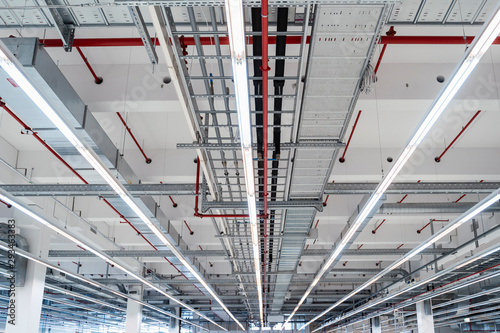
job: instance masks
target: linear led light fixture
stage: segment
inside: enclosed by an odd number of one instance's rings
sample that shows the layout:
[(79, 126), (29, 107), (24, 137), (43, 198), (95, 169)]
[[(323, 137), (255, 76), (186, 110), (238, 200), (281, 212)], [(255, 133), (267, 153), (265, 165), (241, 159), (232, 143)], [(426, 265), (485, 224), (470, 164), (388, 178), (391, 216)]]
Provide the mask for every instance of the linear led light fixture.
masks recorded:
[[(489, 20), (483, 26), (480, 32), (474, 39), (472, 43), (451, 75), (451, 78), (438, 95), (415, 131), (387, 174), (377, 186), (375, 190), (339, 244), (332, 253), (308, 288), (296, 307), (284, 324), (288, 323), (298, 310), (312, 290), (326, 272), (344, 249), (346, 245), (357, 231), (362, 223), (404, 166), (453, 98), (500, 32), (500, 3), (498, 3), (496, 8)], [(302, 327), (309, 325), (313, 320)]]
[[(477, 215), (499, 200), (500, 200), (500, 189), (498, 189), (479, 202), (452, 222), (448, 223), (446, 227), (440, 230), (416, 247), (371, 278), (343, 297), (334, 304), (302, 326), (301, 329), (307, 326), (318, 319), (322, 317), (332, 310), (377, 281), (381, 278), (413, 257), (418, 254), (431, 245)], [(500, 248), (495, 248), (492, 250), (481, 254), (478, 258), (483, 258), (499, 250)], [(313, 331), (314, 332), (332, 324), (331, 323), (320, 327)], [(465, 262), (462, 266), (467, 264), (470, 262)]]
[(233, 320), (244, 330), (244, 327), (229, 310), (211, 287), (205, 281), (192, 265), (188, 263), (184, 256), (171, 242), (163, 233), (146, 215), (135, 202), (132, 196), (126, 189), (111, 173), (91, 147), (82, 139), (77, 135), (74, 129), (70, 126), (65, 121), (49, 103), (47, 99), (42, 95), (30, 81), (23, 71), (23, 67), (11, 53), (5, 45), (0, 41), (0, 65), (22, 89), (27, 95), (71, 143), (87, 161), (112, 188), (121, 198), (149, 228), (172, 252), (179, 260), (220, 305)]
[[(462, 281), (458, 285), (454, 285), (428, 295), (423, 298), (417, 299), (418, 295), (412, 298), (413, 301), (405, 304), (401, 302), (397, 303), (397, 307), (377, 313), (371, 313), (368, 318), (364, 318), (364, 320), (377, 316), (380, 316), (394, 311), (394, 310), (414, 304), (419, 301), (437, 297), (444, 294), (467, 287), (467, 286), (500, 276), (500, 270), (495, 270), (490, 273), (484, 274), (472, 279)], [(409, 288), (403, 289), (394, 294), (370, 304), (361, 307), (343, 316), (338, 318), (331, 322), (313, 331), (314, 332), (318, 331), (318, 330), (334, 324), (353, 315), (364, 311), (373, 306), (387, 301), (391, 299), (432, 281), (436, 279), (436, 277), (432, 277), (427, 279), (423, 280)], [(490, 254), (500, 251), (500, 244), (494, 247), (483, 251), (476, 257), (474, 257), (461, 264), (454, 266), (453, 269), (456, 270), (464, 266), (472, 263), (483, 258), (488, 255), (486, 251)]]
[[(120, 263), (116, 261), (110, 256), (104, 253), (92, 246), (79, 239), (80, 238), (67, 230), (59, 227), (43, 216), (33, 211), (17, 199), (2, 189), (0, 189), (0, 199), (9, 203), (14, 207), (35, 220), (51, 229), (66, 238), (104, 260), (106, 262), (121, 270), (135, 279), (160, 293), (179, 305), (189, 310), (224, 330), (227, 330), (225, 328), (219, 325), (195, 309), (170, 295), (163, 290), (141, 276), (128, 269)], [(100, 284), (89, 279), (88, 283), (96, 287), (100, 287)], [(70, 272), (67, 275), (78, 279), (78, 275)], [(16, 254), (23, 253), (17, 250), (16, 249)], [(41, 260), (38, 262), (44, 264)], [(24, 257), (29, 258), (23, 255)]]
[[(209, 330), (201, 326), (177, 316), (173, 314), (148, 303), (137, 299), (128, 295), (115, 290), (103, 284), (94, 281), (79, 274), (71, 272), (62, 268), (58, 266), (54, 265), (47, 261), (35, 256), (32, 254), (16, 247), (15, 250), (16, 255), (18, 255), (27, 259), (35, 262), (53, 270), (61, 272), (66, 275), (89, 284), (93, 286), (109, 292), (117, 296), (127, 299), (131, 299), (140, 304), (151, 309), (171, 317), (190, 324), (191, 325), (207, 331)], [(8, 244), (0, 240), (0, 249), (5, 251), (9, 250)], [(53, 286), (47, 286), (47, 288), (53, 288)], [(92, 301), (97, 303), (96, 299)], [(109, 304), (105, 305), (109, 307)]]
[(225, 0), (225, 7), (232, 64), (233, 76), (240, 137), (247, 195), (249, 216), (251, 228), (251, 236), (254, 261), (261, 327), (264, 327), (263, 301), (262, 296), (261, 269), (260, 259), (259, 236), (257, 221), (257, 216), (254, 173), (252, 146), (252, 131), (251, 124), (250, 107), (246, 50), (245, 32), (243, 10), (243, 5), (241, 0)]

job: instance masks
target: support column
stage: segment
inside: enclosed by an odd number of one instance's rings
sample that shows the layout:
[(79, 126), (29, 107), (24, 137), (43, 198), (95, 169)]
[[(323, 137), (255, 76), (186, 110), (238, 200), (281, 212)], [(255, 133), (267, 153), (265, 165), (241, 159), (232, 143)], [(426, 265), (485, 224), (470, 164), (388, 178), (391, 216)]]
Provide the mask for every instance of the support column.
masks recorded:
[[(171, 318), (170, 323), (169, 333), (179, 333), (180, 331), (180, 324), (179, 320), (175, 319), (176, 318)], [(181, 316), (181, 310), (178, 306), (176, 309), (175, 307), (175, 315), (179, 317)]]
[(371, 319), (371, 333), (382, 333), (380, 319), (380, 317), (375, 317)]
[(354, 328), (353, 325), (350, 325), (346, 327), (346, 333), (352, 333), (354, 332)]
[[(37, 332), (39, 331), (40, 320), (44, 291), (46, 267), (31, 260), (28, 260), (26, 272), (25, 283), (23, 287), (19, 286), (15, 288), (14, 295), (11, 295), (10, 302), (15, 304), (15, 318), (7, 317), (5, 333), (14, 333)], [(27, 223), (31, 224), (18, 233), (28, 241), (30, 253), (42, 259), (48, 259), (48, 254), (50, 242), (50, 229), (43, 227), (33, 226), (34, 222), (29, 218), (23, 215), (15, 219), (20, 225), (22, 221), (24, 226)], [(13, 323), (10, 319), (14, 319)]]
[[(142, 305), (131, 299), (128, 299), (127, 303), (126, 320), (126, 326), (125, 333), (140, 333), (141, 329), (142, 317)], [(143, 290), (143, 286), (133, 286), (135, 287), (130, 287), (129, 292), (129, 296), (133, 297), (139, 300), (142, 300)]]
[(435, 333), (434, 327), (434, 323), (431, 304), (429, 299), (424, 301), (421, 301), (416, 304), (417, 321), (418, 329), (419, 333)]

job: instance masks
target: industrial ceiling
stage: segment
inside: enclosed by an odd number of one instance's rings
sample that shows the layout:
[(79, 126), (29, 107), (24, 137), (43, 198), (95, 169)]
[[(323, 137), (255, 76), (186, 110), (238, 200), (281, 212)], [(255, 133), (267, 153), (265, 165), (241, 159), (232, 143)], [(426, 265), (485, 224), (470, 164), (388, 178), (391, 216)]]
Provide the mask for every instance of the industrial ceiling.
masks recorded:
[[(418, 302), (430, 300), (436, 330), (499, 330), (500, 220), (498, 216), (500, 185), (500, 118), (498, 25), (500, 2), (496, 0), (242, 0), (114, 0), (1, 0), (0, 5), (0, 48), (4, 54), (0, 76), (0, 223), (15, 219), (17, 232), (26, 241), (17, 243), (19, 258), (42, 267), (45, 282), (39, 295), (40, 331), (121, 332), (125, 329), (130, 298), (142, 305), (142, 332), (185, 332), (263, 329), (360, 332), (380, 324), (384, 332), (417, 332)], [(1, 230), (1, 272), (7, 277), (6, 231)], [(1, 277), (0, 302), (9, 302), (7, 280)], [(9, 63), (27, 79), (25, 84), (8, 70)], [(7, 327), (6, 318), (1, 317), (0, 327)]]

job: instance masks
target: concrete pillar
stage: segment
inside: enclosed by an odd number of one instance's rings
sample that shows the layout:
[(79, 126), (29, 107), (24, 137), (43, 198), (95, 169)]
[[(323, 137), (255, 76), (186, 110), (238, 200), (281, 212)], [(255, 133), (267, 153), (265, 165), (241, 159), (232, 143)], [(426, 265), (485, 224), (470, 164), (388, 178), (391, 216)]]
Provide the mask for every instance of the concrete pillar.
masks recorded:
[[(125, 333), (140, 333), (141, 329), (142, 317), (142, 305), (133, 300), (128, 299), (127, 303), (126, 320), (126, 326)], [(137, 299), (142, 300), (143, 288), (142, 286), (133, 286), (135, 287), (130, 287), (129, 291), (129, 295)]]
[(417, 321), (418, 329), (419, 333), (435, 333), (434, 327), (434, 323), (431, 304), (429, 299), (424, 301), (421, 301), (416, 304)]
[[(23, 287), (16, 287), (14, 295), (11, 295), (10, 304), (14, 301), (15, 307), (15, 317), (13, 323), (11, 317), (7, 317), (5, 333), (15, 333), (38, 332), (40, 321), (44, 291), (46, 267), (31, 260), (28, 260), (26, 274), (25, 283)], [(47, 259), (50, 243), (50, 236), (51, 232), (49, 228), (30, 225), (30, 226), (23, 229), (18, 233), (28, 241), (30, 253), (42, 259)], [(19, 217), (15, 220), (21, 220), (34, 224), (33, 220), (25, 221), (30, 218), (24, 215), (16, 214)]]
[[(170, 324), (169, 333), (179, 333), (180, 331), (180, 324), (179, 320), (176, 319), (171, 317)], [(181, 310), (178, 306), (178, 308), (175, 308), (175, 315), (179, 317), (181, 317)]]
[(380, 319), (380, 317), (375, 317), (371, 319), (371, 333), (382, 333)]
[(352, 333), (354, 332), (354, 328), (353, 325), (350, 325), (346, 327), (346, 333)]

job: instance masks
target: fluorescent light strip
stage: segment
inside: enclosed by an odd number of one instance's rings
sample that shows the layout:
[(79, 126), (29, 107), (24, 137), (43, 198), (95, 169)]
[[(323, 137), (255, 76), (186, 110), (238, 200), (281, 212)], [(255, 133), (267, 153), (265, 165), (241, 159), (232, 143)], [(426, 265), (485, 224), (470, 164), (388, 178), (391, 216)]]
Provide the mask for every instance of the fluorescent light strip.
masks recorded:
[[(463, 224), (486, 209), (494, 203), (500, 200), (500, 188), (478, 203), (458, 218), (451, 222), (445, 227), (415, 248), (409, 252), (364, 283), (343, 297), (341, 299), (324, 311), (302, 326), (301, 329), (320, 318), (352, 297), (365, 289), (390, 272), (421, 252), (425, 249)], [(500, 248), (494, 248), (494, 249), (481, 255), (481, 258), (489, 255), (497, 251)], [(465, 262), (463, 265), (469, 264), (469, 262)]]
[[(491, 17), (483, 26), (480, 32), (464, 55), (461, 61), (452, 74), (450, 79), (447, 84), (441, 91), (405, 147), (399, 155), (394, 164), (383, 179), (378, 185), (370, 199), (365, 205), (341, 242), (336, 248), (328, 261), (317, 275), (292, 313), (284, 323), (288, 323), (295, 314), (301, 305), (324, 274), (356, 232), (373, 207), (394, 180), (398, 174), (435, 123), (483, 56), (500, 32), (500, 2)], [(301, 327), (303, 328), (318, 319), (316, 318)]]
[[(443, 294), (469, 286), (469, 285), (481, 282), (485, 280), (500, 276), (500, 271), (496, 270), (486, 275), (481, 275), (471, 280), (459, 281), (455, 282), (462, 282), (456, 286), (446, 288), (423, 298), (415, 300), (408, 304), (404, 304), (400, 305), (396, 308), (392, 308), (389, 310), (384, 311), (375, 315), (370, 315), (370, 318), (393, 312), (394, 310), (414, 304), (419, 301), (437, 297)], [(385, 298), (379, 300), (375, 303), (370, 303), (368, 307), (364, 306), (341, 317), (314, 330), (313, 333), (328, 326), (330, 326), (341, 320), (363, 311), (370, 307), (387, 301), (404, 293), (416, 288), (417, 287), (432, 281), (436, 278), (431, 278), (422, 281), (417, 285), (407, 288)], [(471, 263), (482, 258), (482, 256), (469, 260), (469, 261), (456, 266), (455, 269), (458, 269), (463, 266)], [(497, 247), (489, 251), (494, 252), (500, 251), (500, 246)], [(366, 318), (362, 320), (369, 319)]]
[(133, 198), (125, 188), (111, 173), (108, 168), (104, 166), (96, 153), (82, 140), (78, 136), (70, 126), (66, 124), (65, 120), (52, 108), (41, 94), (34, 87), (20, 69), (23, 66), (18, 63), (19, 69), (16, 65), (16, 60), (14, 56), (10, 55), (5, 51), (2, 43), (0, 41), (0, 66), (10, 75), (29, 97), (75, 147), (86, 160), (150, 229), (176, 256), (190, 272), (199, 282), (221, 306), (232, 319), (244, 330), (244, 327), (229, 310), (215, 292), (212, 287), (207, 284), (203, 278), (185, 258), (184, 256), (176, 247), (150, 219), (146, 215), (135, 202)]
[[(52, 264), (42, 259), (35, 256), (28, 252), (18, 248), (15, 248), (16, 255), (20, 256), (35, 262), (49, 268), (63, 273), (66, 275), (89, 284), (93, 286), (110, 292), (118, 296), (126, 299), (130, 299), (144, 306), (171, 317), (190, 324), (191, 325), (207, 331), (210, 330), (197, 324), (191, 322), (154, 306), (146, 302), (133, 298), (128, 295), (112, 289), (105, 285), (94, 281), (83, 276), (79, 274), (68, 271)], [(0, 249), (7, 251), (9, 250), (8, 245), (2, 241), (0, 241)], [(51, 285), (46, 287), (54, 289)], [(97, 302), (96, 299), (92, 301)]]
[(253, 163), (252, 140), (252, 134), (250, 110), (250, 105), (246, 51), (245, 31), (243, 11), (243, 5), (241, 0), (225, 0), (225, 8), (230, 45), (234, 85), (241, 146), (247, 196), (249, 216), (251, 227), (251, 235), (254, 261), (261, 327), (264, 327), (263, 298), (262, 293), (260, 251), (255, 192), (255, 175)]
[[(9, 194), (2, 189), (0, 189), (0, 200), (7, 202), (24, 213), (66, 238), (89, 251), (132, 277), (160, 293), (181, 306), (182, 306), (195, 313), (224, 330), (227, 330), (190, 306), (175, 298), (153, 284), (139, 275), (128, 269), (116, 261), (111, 257), (101, 252), (97, 249), (80, 240), (69, 232), (69, 231), (56, 226), (47, 219), (29, 209), (15, 199)], [(96, 282), (88, 282), (95, 286), (99, 286)], [(74, 274), (70, 273), (73, 278), (77, 276)]]

